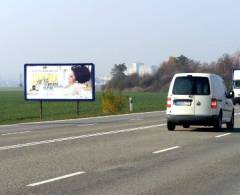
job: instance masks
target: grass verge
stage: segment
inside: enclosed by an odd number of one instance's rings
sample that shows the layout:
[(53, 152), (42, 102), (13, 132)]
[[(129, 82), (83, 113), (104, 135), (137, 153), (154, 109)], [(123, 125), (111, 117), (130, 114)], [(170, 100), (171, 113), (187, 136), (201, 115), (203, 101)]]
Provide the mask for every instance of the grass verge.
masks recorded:
[[(25, 101), (23, 91), (12, 91), (8, 90), (6, 91), (0, 91), (0, 124), (12, 124), (26, 122), (40, 121), (40, 103), (38, 102)], [(52, 120), (76, 118), (88, 117), (99, 116), (104, 115), (102, 111), (101, 104), (101, 92), (96, 92), (96, 102), (80, 102), (80, 112), (78, 117), (77, 112), (77, 102), (43, 102), (43, 120)], [(133, 112), (142, 112), (162, 110), (165, 109), (165, 105), (166, 93), (139, 93), (135, 92), (133, 93), (123, 93), (124, 96), (129, 96), (134, 97)], [(121, 113), (129, 113), (127, 104)]]

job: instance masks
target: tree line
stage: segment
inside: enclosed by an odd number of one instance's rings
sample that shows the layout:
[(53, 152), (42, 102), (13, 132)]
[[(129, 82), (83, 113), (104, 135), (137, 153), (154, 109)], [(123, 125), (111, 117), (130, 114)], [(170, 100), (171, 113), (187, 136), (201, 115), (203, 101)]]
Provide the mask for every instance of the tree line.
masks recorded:
[(137, 91), (161, 91), (159, 90), (167, 91), (171, 80), (175, 73), (201, 72), (204, 73), (214, 73), (220, 75), (224, 79), (227, 86), (229, 88), (231, 87), (232, 71), (234, 69), (240, 68), (240, 52), (237, 52), (232, 55), (228, 54), (223, 55), (215, 61), (210, 63), (204, 63), (189, 58), (183, 55), (176, 57), (169, 57), (169, 59), (161, 63), (157, 71), (153, 74), (146, 74), (142, 76), (135, 74), (128, 75), (125, 73), (127, 69), (125, 63), (119, 64), (115, 64), (111, 72), (112, 77), (103, 88), (106, 89), (118, 90)]

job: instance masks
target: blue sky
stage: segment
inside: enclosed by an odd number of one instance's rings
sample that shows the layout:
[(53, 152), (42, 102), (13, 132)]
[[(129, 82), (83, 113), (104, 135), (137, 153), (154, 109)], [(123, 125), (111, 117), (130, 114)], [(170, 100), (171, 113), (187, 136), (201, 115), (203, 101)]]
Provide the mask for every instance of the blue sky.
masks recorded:
[(114, 63), (129, 63), (139, 61), (148, 64), (158, 64), (165, 60), (170, 56), (176, 56), (183, 54), (191, 58), (202, 61), (210, 62), (216, 59), (225, 53), (233, 53), (240, 49), (240, 14), (239, 10), (240, 4), (240, 0), (203, 0), (199, 1), (191, 0), (100, 0), (41, 0), (37, 1), (31, 0), (0, 0), (0, 51), (1, 55), (0, 66), (1, 67), (0, 78), (6, 79), (7, 78), (18, 80), (20, 72), (22, 72), (24, 63), (59, 62), (94, 62), (96, 65), (97, 76), (108, 75)]

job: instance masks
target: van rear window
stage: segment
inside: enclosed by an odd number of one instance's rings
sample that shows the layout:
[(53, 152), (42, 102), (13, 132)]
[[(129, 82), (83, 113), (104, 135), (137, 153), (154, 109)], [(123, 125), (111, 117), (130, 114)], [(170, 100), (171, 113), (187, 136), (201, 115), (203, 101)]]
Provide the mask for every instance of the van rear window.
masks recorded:
[(189, 76), (185, 77), (177, 77), (175, 80), (173, 88), (173, 94), (178, 95), (208, 95), (210, 94), (210, 90), (209, 79), (206, 77), (196, 77)]

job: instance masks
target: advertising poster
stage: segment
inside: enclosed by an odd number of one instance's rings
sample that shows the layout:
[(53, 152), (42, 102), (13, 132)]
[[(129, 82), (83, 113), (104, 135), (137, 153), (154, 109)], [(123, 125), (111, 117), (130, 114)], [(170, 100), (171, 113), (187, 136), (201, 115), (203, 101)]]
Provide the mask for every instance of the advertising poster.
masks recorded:
[(95, 96), (94, 93), (94, 64), (33, 64), (25, 64), (25, 100), (62, 100), (93, 101)]

